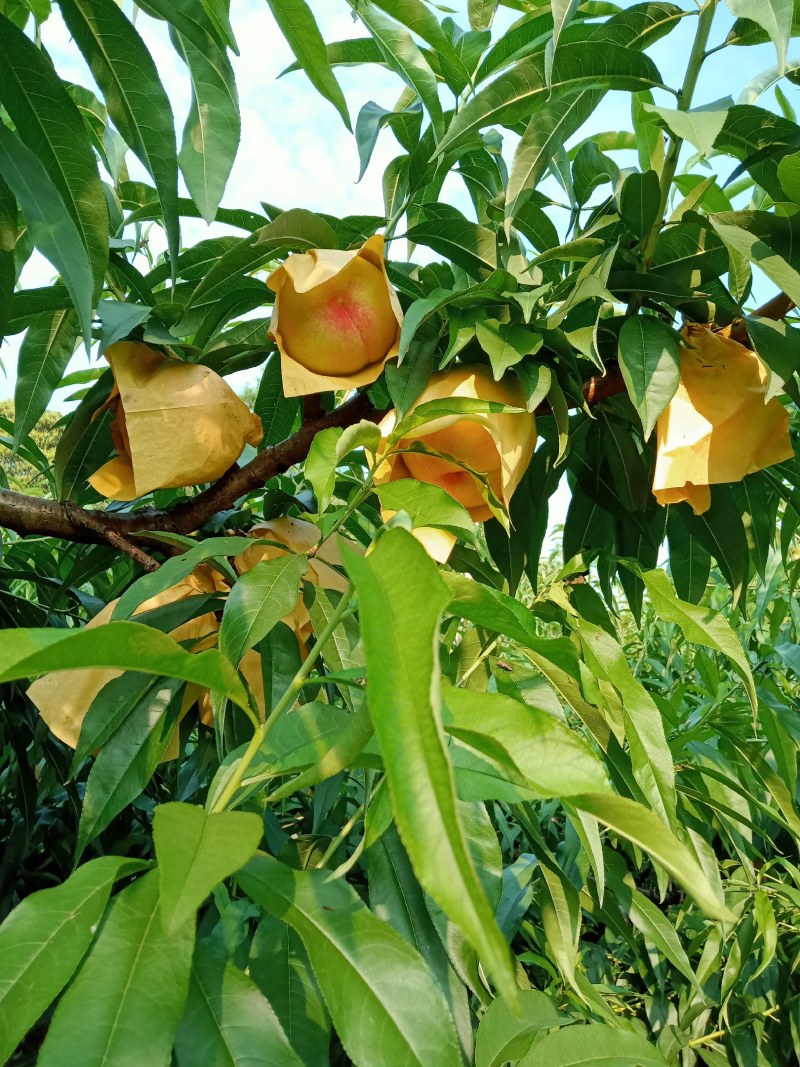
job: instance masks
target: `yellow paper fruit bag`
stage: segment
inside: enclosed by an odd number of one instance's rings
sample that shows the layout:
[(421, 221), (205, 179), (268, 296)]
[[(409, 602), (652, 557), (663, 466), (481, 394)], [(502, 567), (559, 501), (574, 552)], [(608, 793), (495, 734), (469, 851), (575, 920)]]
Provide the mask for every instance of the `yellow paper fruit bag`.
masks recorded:
[[(249, 532), (249, 537), (270, 539), (279, 545), (255, 545), (236, 557), (234, 562), (237, 570), (240, 574), (250, 570), (260, 562), (288, 555), (310, 552), (319, 542), (321, 535), (320, 530), (313, 524), (304, 520), (285, 516), (257, 524)], [(345, 576), (333, 568), (342, 565), (341, 555), (332, 539), (322, 544), (318, 553), (310, 558), (305, 579), (323, 588), (343, 593), (348, 589), (348, 582)], [(282, 621), (292, 629), (296, 635), (303, 654), (307, 652), (307, 643), (312, 631), (312, 623), (301, 593), (294, 608)]]
[[(91, 704), (106, 684), (122, 675), (122, 671), (103, 668), (84, 668), (54, 672), (43, 676), (29, 686), (28, 696), (53, 734), (74, 749), (77, 745), (82, 724)], [(144, 602), (136, 609), (136, 615), (194, 596), (214, 593), (226, 588), (220, 577), (207, 566), (201, 565), (190, 575), (172, 587)], [(191, 651), (201, 651), (216, 644), (219, 625), (213, 611), (182, 624), (168, 635), (178, 642), (189, 641), (198, 642)], [(205, 692), (201, 687), (189, 684), (185, 690), (181, 715), (185, 714), (195, 701), (202, 700)], [(87, 625), (87, 629), (95, 628), (109, 622), (118, 600), (110, 601)], [(163, 759), (177, 757), (177, 730)]]
[(209, 368), (172, 358), (138, 342), (123, 341), (110, 346), (105, 354), (115, 376), (115, 387), (105, 407), (114, 412), (111, 430), (117, 454), (91, 476), (89, 482), (104, 498), (128, 501), (159, 488), (175, 488), (216, 480), (238, 459), (246, 443), (257, 445), (262, 436), (261, 420), (251, 412), (221, 377)]
[(711, 501), (710, 485), (741, 481), (745, 476), (794, 456), (789, 436), (789, 414), (775, 397), (765, 403), (768, 372), (757, 355), (728, 336), (728, 330), (714, 331), (708, 325), (688, 324), (683, 331), (686, 346), (681, 349), (681, 374), (679, 388), (656, 423), (657, 454), (653, 492), (659, 503), (663, 505), (687, 501), (698, 516), (709, 509)]
[[(519, 412), (453, 414), (440, 417), (413, 430), (398, 444), (400, 448), (415, 440), (460, 460), (479, 473), (486, 475), (493, 492), (507, 507), (532, 458), (537, 438), (535, 416), (524, 410)], [(488, 520), (493, 514), (484, 500), (480, 483), (472, 474), (450, 461), (426, 455), (405, 452), (397, 454), (389, 453), (375, 472), (375, 484), (407, 478), (437, 485), (465, 507), (475, 522)], [(458, 367), (434, 375), (410, 410), (435, 400), (467, 398), (494, 402), (525, 409), (525, 400), (521, 386), (511, 377), (496, 383), (488, 371), (481, 367)], [(437, 562), (446, 562), (457, 538), (449, 532), (431, 528), (418, 528), (413, 532)], [(377, 457), (387, 452), (389, 438), (398, 420), (394, 410), (387, 414), (379, 425), (383, 439)]]
[(373, 383), (379, 376), (386, 362), (398, 354), (402, 311), (396, 294), (388, 279), (383, 256), (384, 238), (377, 235), (370, 238), (356, 251), (317, 249), (291, 256), (269, 276), (267, 283), (276, 295), (270, 330), (280, 352), (283, 389), (287, 397), (319, 393), (327, 390), (352, 389)]

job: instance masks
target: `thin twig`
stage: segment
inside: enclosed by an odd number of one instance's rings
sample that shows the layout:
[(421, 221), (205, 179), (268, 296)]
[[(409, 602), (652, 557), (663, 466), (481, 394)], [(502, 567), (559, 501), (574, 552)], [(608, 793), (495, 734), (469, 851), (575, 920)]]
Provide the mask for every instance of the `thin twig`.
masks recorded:
[(153, 572), (159, 569), (160, 565), (156, 560), (130, 541), (122, 534), (104, 524), (102, 520), (103, 512), (94, 512), (83, 509), (69, 502), (64, 502), (62, 506), (70, 522), (92, 532), (102, 539), (128, 556), (143, 567), (146, 572)]

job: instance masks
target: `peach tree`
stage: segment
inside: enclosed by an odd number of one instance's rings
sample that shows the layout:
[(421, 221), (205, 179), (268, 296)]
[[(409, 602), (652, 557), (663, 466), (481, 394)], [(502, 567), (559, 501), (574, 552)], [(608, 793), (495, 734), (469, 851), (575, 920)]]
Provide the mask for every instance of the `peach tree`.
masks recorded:
[[(352, 130), (363, 176), (377, 144), (393, 143), (379, 216), (313, 212), (301, 203), (221, 205), (242, 129), (235, 77), (239, 12), (225, 0), (0, 0), (0, 359), (16, 368), (13, 405), (0, 418), (0, 1062), (48, 1067), (323, 1067), (786, 1066), (800, 1045), (797, 757), (799, 464), (795, 454), (800, 398), (800, 131), (791, 102), (800, 67), (788, 53), (800, 16), (792, 0), (582, 0), (468, 0), (451, 9), (425, 0), (269, 0), (255, 11), (264, 33), (282, 33), (296, 58), (284, 76), (309, 81), (320, 115)], [(181, 141), (151, 42), (155, 33), (185, 70), (192, 98)], [(88, 84), (76, 84), (44, 46), (46, 20), (61, 21)], [(352, 38), (325, 41), (316, 20), (335, 8), (353, 14)], [(364, 105), (353, 115), (339, 81), (341, 67), (361, 78)], [(375, 68), (397, 85), (390, 107), (366, 99)], [(248, 404), (226, 379), (244, 370), (258, 383)], [(71, 385), (70, 411), (54, 423), (51, 396)], [(26, 285), (27, 263), (49, 264), (49, 285)], [(206, 220), (209, 235), (191, 245), (182, 236), (187, 220)], [(764, 73), (742, 78), (756, 55)]]

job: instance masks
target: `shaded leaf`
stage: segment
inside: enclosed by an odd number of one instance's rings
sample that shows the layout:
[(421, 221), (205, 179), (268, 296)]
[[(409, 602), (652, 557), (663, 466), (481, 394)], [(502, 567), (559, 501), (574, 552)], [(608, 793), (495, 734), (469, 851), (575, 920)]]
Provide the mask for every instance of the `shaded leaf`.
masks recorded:
[(109, 115), (126, 142), (152, 176), (160, 200), (172, 261), (177, 259), (179, 248), (179, 232), (177, 186), (178, 172), (174, 125), (169, 99), (160, 80), (154, 60), (141, 37), (113, 0), (64, 0), (60, 4), (61, 12), (69, 30), (91, 70), (103, 94)]
[(166, 935), (160, 924), (158, 874), (154, 871), (135, 881), (117, 896), (91, 950), (77, 976), (58, 1005), (37, 1061), (42, 1067), (62, 1067), (70, 1062), (87, 1067), (107, 1067), (111, 1064), (160, 1064), (168, 1062), (175, 1034), (182, 1015), (188, 991), (194, 935), (194, 924), (186, 924), (173, 935)]
[(108, 260), (108, 210), (94, 155), (81, 115), (45, 52), (11, 24), (4, 20), (0, 37), (0, 98), (14, 124), (18, 135), (45, 168), (78, 230), (91, 264), (95, 296), (99, 293)]
[(242, 888), (271, 914), (288, 922), (301, 936), (343, 1046), (357, 1067), (428, 1067), (433, 1062), (442, 1067), (460, 1067), (461, 1062), (453, 1023), (444, 998), (421, 957), (398, 933), (375, 917), (346, 882), (330, 880), (324, 871), (296, 872), (268, 856), (257, 856), (237, 876)]
[(303, 1062), (292, 1048), (272, 1006), (249, 977), (232, 964), (219, 957), (203, 943), (198, 943), (194, 951), (187, 1005), (174, 1042), (178, 1067), (196, 1067), (200, 1063), (212, 1067), (301, 1067)]
[(657, 420), (677, 390), (680, 380), (679, 338), (676, 333), (656, 317), (639, 314), (626, 319), (620, 332), (618, 352), (620, 367), (629, 394), (642, 422), (645, 441), (649, 438)]
[(31, 240), (36, 247), (63, 277), (77, 314), (86, 344), (90, 345), (94, 283), (91, 264), (81, 235), (70, 214), (66, 211), (63, 199), (43, 164), (12, 131), (0, 122), (0, 178), (4, 180), (16, 199), (25, 218)]
[(79, 868), (62, 885), (32, 893), (12, 911), (0, 927), (0, 1061), (6, 1062), (20, 1040), (71, 978), (92, 941), (104, 910), (114, 881), (143, 868), (143, 862), (114, 856), (107, 856), (93, 860)]
[(202, 48), (181, 34), (173, 33), (173, 41), (189, 69), (192, 86), (192, 101), (184, 129), (178, 160), (188, 190), (205, 221), (210, 223), (214, 220), (238, 150), (241, 128), (238, 98), (232, 67), (225, 53), (207, 39)]
[(15, 420), (14, 434), (16, 446), (28, 435), (46, 409), (53, 392), (61, 383), (64, 373), (73, 353), (78, 332), (75, 314), (71, 309), (44, 313), (33, 321), (27, 331), (18, 355), (14, 402)]

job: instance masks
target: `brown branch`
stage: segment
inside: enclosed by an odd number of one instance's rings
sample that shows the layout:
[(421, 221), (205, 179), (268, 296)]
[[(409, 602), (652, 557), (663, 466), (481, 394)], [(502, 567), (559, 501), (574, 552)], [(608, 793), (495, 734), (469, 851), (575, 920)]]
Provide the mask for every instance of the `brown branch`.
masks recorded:
[[(784, 318), (795, 306), (794, 302), (783, 293), (779, 293), (753, 312), (753, 317), (777, 320)], [(731, 338), (746, 346), (751, 348), (747, 327), (746, 319), (736, 319), (732, 325), (730, 333)]]
[(122, 534), (104, 524), (102, 512), (90, 511), (79, 507), (70, 502), (66, 502), (62, 505), (70, 521), (76, 526), (90, 531), (140, 564), (147, 573), (157, 570), (160, 564), (143, 550), (131, 542)]
[[(24, 535), (46, 535), (84, 543), (109, 543), (109, 532), (123, 539), (132, 548), (131, 540), (145, 540), (154, 545), (157, 540), (141, 536), (149, 532), (187, 535), (198, 529), (215, 514), (231, 507), (239, 499), (305, 458), (316, 433), (330, 427), (346, 427), (364, 419), (377, 420), (384, 413), (374, 410), (366, 394), (359, 394), (333, 411), (303, 425), (297, 432), (279, 444), (266, 448), (244, 467), (234, 465), (215, 483), (196, 496), (182, 500), (166, 509), (143, 508), (129, 512), (89, 511), (67, 502), (46, 500), (0, 489), (0, 526)], [(118, 542), (117, 547), (131, 553)]]
[(322, 414), (321, 397), (317, 394), (304, 397), (302, 405), (303, 418), (303, 422), (313, 421), (319, 418)]

